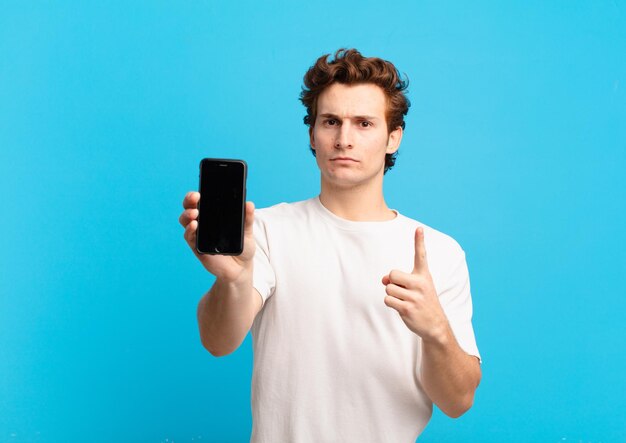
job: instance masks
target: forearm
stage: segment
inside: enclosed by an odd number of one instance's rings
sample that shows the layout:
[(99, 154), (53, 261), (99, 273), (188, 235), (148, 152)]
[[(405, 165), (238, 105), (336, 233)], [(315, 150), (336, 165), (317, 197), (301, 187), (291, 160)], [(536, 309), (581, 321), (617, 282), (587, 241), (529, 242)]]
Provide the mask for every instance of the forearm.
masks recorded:
[(433, 402), (447, 415), (455, 418), (460, 416), (472, 406), (475, 391), (480, 381), (481, 375), (480, 366), (476, 357), (469, 355), (462, 350), (458, 344), (448, 323), (438, 338), (423, 341), (422, 367), (421, 372), (424, 389)]
[(236, 350), (243, 341), (252, 324), (261, 302), (253, 288), (251, 275), (247, 275), (236, 282), (225, 282), (217, 279), (211, 290), (204, 295), (199, 303), (197, 312), (199, 329), (202, 343), (209, 352), (216, 356), (223, 356)]

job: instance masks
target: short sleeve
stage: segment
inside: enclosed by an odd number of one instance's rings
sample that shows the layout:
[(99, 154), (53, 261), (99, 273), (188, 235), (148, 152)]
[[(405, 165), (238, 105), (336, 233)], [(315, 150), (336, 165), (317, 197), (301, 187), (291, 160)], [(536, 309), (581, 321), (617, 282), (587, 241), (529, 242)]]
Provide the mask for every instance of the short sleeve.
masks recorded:
[(263, 306), (269, 297), (273, 294), (275, 286), (275, 273), (270, 262), (270, 253), (267, 235), (266, 226), (263, 220), (255, 212), (255, 218), (253, 227), (253, 231), (256, 244), (256, 249), (253, 261), (253, 286), (260, 294), (263, 300)]
[(444, 282), (442, 288), (439, 294), (439, 299), (446, 315), (459, 346), (468, 354), (476, 356), (482, 364), (482, 360), (477, 347), (472, 323), (472, 315), (473, 311), (470, 287), (469, 273), (466, 261), (465, 252), (459, 247), (460, 253), (456, 255), (455, 263)]

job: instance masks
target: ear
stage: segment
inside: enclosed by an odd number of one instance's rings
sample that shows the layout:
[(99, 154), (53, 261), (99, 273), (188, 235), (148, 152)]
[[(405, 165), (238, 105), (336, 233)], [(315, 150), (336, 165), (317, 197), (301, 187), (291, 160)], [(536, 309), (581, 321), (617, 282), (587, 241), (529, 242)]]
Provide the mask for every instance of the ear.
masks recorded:
[(389, 134), (386, 152), (387, 154), (391, 154), (395, 152), (399, 149), (403, 134), (402, 127), (399, 126)]
[(311, 148), (315, 149), (314, 139), (313, 132), (313, 128), (311, 125), (309, 128), (309, 132), (310, 144)]

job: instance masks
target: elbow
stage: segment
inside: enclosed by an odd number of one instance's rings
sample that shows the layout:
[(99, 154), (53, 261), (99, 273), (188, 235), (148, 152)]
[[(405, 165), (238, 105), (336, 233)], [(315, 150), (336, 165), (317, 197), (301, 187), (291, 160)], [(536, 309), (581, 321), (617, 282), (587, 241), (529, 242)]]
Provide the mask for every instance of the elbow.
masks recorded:
[(226, 355), (225, 353), (221, 352), (215, 348), (212, 347), (203, 341), (202, 340), (202, 344), (205, 349), (213, 356), (216, 357), (220, 357)]
[(217, 357), (222, 357), (230, 354), (234, 351), (219, 351), (211, 350), (207, 348), (207, 349), (212, 356)]
[(469, 388), (460, 396), (456, 402), (449, 404), (447, 408), (442, 410), (446, 415), (452, 418), (458, 418), (465, 414), (473, 406), (475, 393), (481, 381), (482, 375), (480, 368), (478, 366), (474, 376), (474, 381), (471, 388)]
[(462, 399), (456, 403), (445, 408), (441, 408), (443, 413), (452, 418), (458, 418), (465, 414), (473, 406), (474, 398), (473, 391), (471, 394), (467, 395)]
[(222, 357), (230, 354), (234, 352), (235, 349), (228, 349), (224, 348), (216, 347), (211, 344), (203, 337), (201, 337), (201, 341), (202, 345), (212, 356), (217, 357)]
[(200, 337), (202, 345), (213, 357), (221, 357), (226, 356), (235, 352), (243, 342), (243, 339), (234, 341), (230, 340), (226, 340), (222, 337), (218, 337), (210, 336), (207, 332), (201, 330)]
[(442, 409), (442, 412), (449, 417), (454, 419), (459, 418), (463, 415), (470, 409), (471, 405), (467, 406), (461, 406), (453, 408), (446, 409)]

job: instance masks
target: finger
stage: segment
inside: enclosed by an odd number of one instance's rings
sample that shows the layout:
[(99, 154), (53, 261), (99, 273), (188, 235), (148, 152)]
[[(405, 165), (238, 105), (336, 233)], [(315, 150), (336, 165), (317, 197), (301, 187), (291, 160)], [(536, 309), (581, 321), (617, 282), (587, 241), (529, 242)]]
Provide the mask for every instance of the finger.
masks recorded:
[(388, 295), (404, 301), (411, 300), (413, 297), (412, 292), (404, 288), (396, 285), (392, 283), (386, 285), (385, 291)]
[(185, 227), (193, 220), (197, 220), (199, 212), (197, 209), (188, 209), (184, 211), (180, 215), (179, 219), (179, 223), (184, 227)]
[(405, 302), (395, 297), (391, 296), (385, 296), (384, 301), (385, 305), (394, 309), (399, 313), (405, 311)]
[(183, 207), (186, 209), (193, 209), (197, 208), (198, 201), (200, 200), (200, 193), (198, 192), (192, 191), (187, 193), (183, 201)]
[(389, 275), (386, 275), (382, 277), (382, 284), (385, 285), (386, 285), (390, 283), (390, 280)]
[(427, 272), (428, 268), (426, 252), (424, 241), (424, 231), (422, 227), (418, 227), (415, 232), (415, 254), (413, 274)]
[(195, 251), (195, 247), (197, 231), (197, 227), (198, 223), (196, 220), (192, 220), (187, 226), (184, 233), (184, 237), (190, 247)]
[(245, 213), (244, 236), (252, 236), (253, 234), (254, 214), (255, 206), (252, 201), (247, 201), (245, 205)]
[(388, 276), (390, 282), (399, 286), (410, 289), (419, 289), (419, 283), (416, 277), (413, 273), (408, 273), (393, 269)]

